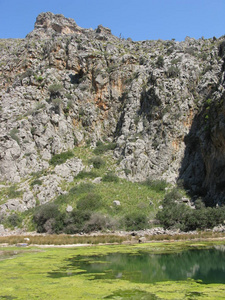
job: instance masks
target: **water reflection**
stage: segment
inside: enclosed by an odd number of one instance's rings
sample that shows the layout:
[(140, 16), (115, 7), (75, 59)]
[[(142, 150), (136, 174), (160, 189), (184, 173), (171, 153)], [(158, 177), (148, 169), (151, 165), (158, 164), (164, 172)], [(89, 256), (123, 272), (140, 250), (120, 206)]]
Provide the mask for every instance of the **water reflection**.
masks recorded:
[(144, 252), (137, 254), (114, 253), (103, 256), (91, 256), (89, 257), (79, 256), (69, 259), (65, 268), (56, 271), (49, 274), (52, 277), (61, 277), (68, 276), (68, 271), (70, 275), (75, 275), (81, 272), (85, 272), (85, 274), (92, 275), (92, 279), (123, 279), (135, 282), (149, 283), (163, 281), (170, 281), (185, 280), (189, 278), (200, 280), (205, 283), (225, 283), (225, 252), (218, 249), (212, 249), (208, 250), (192, 250), (171, 254), (151, 254)]

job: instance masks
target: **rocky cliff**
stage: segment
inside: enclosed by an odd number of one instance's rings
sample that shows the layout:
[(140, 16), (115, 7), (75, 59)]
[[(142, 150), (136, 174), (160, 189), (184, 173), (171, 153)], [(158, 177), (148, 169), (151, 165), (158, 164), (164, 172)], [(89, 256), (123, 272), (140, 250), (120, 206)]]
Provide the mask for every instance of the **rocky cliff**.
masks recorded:
[[(134, 181), (141, 181), (147, 178), (162, 178), (170, 182), (182, 181), (185, 187), (194, 195), (203, 195), (209, 204), (223, 203), (225, 194), (225, 112), (224, 79), (225, 37), (197, 40), (188, 37), (182, 42), (156, 40), (134, 42), (130, 39), (125, 40), (112, 35), (111, 30), (100, 25), (96, 30), (80, 28), (74, 20), (50, 13), (42, 13), (37, 18), (34, 29), (25, 39), (16, 39), (0, 40), (0, 179), (3, 189), (14, 183), (20, 183), (20, 188), (24, 193), (16, 200), (9, 199), (1, 205), (2, 210), (13, 209), (24, 210), (35, 205), (35, 196), (43, 204), (63, 192), (60, 187), (62, 180), (69, 180), (84, 168), (82, 161), (74, 157), (50, 170), (49, 162), (53, 155), (78, 147), (88, 145), (95, 148), (97, 141), (117, 143), (113, 155), (118, 161), (118, 175)], [(44, 186), (31, 189), (27, 182), (32, 174), (42, 172)]]

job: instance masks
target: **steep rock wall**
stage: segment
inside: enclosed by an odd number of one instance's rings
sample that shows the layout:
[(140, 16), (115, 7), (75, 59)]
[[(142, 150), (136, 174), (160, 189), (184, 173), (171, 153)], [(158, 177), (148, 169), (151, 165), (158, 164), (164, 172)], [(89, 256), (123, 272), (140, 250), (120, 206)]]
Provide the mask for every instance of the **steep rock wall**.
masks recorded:
[(110, 29), (99, 26), (96, 30), (80, 28), (73, 20), (49, 13), (42, 13), (37, 19), (34, 30), (23, 40), (0, 40), (1, 61), (0, 66), (0, 97), (1, 101), (0, 120), (0, 181), (19, 182), (33, 172), (47, 170), (52, 155), (89, 143), (94, 147), (99, 140), (115, 141), (117, 145), (113, 155), (119, 160), (118, 174), (131, 180), (140, 181), (148, 178), (163, 178), (170, 182), (175, 182), (179, 177), (194, 193), (206, 195), (211, 199), (222, 201), (224, 176), (224, 70), (223, 64), (224, 48), (224, 38), (203, 39), (197, 40), (187, 37), (184, 42), (168, 41), (149, 41), (135, 42), (118, 38), (112, 35)]

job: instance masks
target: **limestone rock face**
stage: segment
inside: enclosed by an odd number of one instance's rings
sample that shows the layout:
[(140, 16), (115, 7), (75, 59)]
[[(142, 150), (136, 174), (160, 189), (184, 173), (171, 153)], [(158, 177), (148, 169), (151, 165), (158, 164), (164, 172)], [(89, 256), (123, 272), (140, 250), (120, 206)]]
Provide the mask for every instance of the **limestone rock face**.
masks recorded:
[(52, 156), (89, 143), (93, 148), (98, 141), (106, 140), (115, 142), (114, 158), (118, 160), (118, 175), (133, 181), (141, 181), (147, 178), (155, 179), (162, 178), (172, 183), (180, 178), (189, 190), (214, 202), (222, 203), (224, 198), (225, 132), (225, 105), (224, 98), (225, 76), (224, 37), (205, 40), (188, 38), (181, 42), (160, 40), (135, 42), (113, 36), (110, 30), (100, 25), (96, 30), (80, 28), (74, 20), (47, 12), (40, 14), (37, 18), (34, 30), (24, 39), (0, 40), (0, 181), (4, 181), (8, 184), (21, 182), (33, 174), (41, 174), (42, 185), (34, 185), (29, 191), (28, 186), (24, 187), (20, 204), (14, 199), (8, 199), (8, 209), (16, 205), (20, 210), (35, 206), (35, 202), (45, 203), (63, 192), (59, 187), (63, 180), (69, 181), (83, 169), (83, 163), (76, 158), (56, 167), (47, 175), (42, 173), (51, 168), (49, 163)]
[(56, 15), (50, 12), (46, 12), (48, 13), (43, 13), (39, 14), (37, 18), (35, 24), (34, 29), (35, 30), (26, 36), (29, 38), (37, 37), (38, 36), (42, 38), (50, 36), (54, 34), (58, 34), (65, 35), (76, 33), (80, 33), (83, 31), (82, 30), (76, 23), (73, 19), (67, 18), (60, 14), (56, 14)]

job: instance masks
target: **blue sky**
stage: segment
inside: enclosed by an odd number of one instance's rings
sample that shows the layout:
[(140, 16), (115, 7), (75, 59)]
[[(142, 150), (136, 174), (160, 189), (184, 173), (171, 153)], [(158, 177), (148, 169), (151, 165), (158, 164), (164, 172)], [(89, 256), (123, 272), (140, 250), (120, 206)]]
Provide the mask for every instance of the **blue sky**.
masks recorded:
[(37, 15), (42, 12), (50, 11), (54, 13), (60, 13), (67, 17), (73, 18), (79, 26), (86, 28), (91, 28), (95, 29), (100, 23), (104, 26), (109, 27), (114, 35), (126, 38), (131, 37), (134, 41), (145, 40), (161, 39), (165, 40), (174, 38), (178, 41), (184, 40), (186, 36), (193, 37), (197, 39), (202, 37), (209, 38), (214, 36), (219, 37), (225, 34), (225, 0), (65, 0), (61, 1), (57, 0), (0, 0), (0, 38), (24, 38), (26, 34), (33, 30), (34, 25)]

